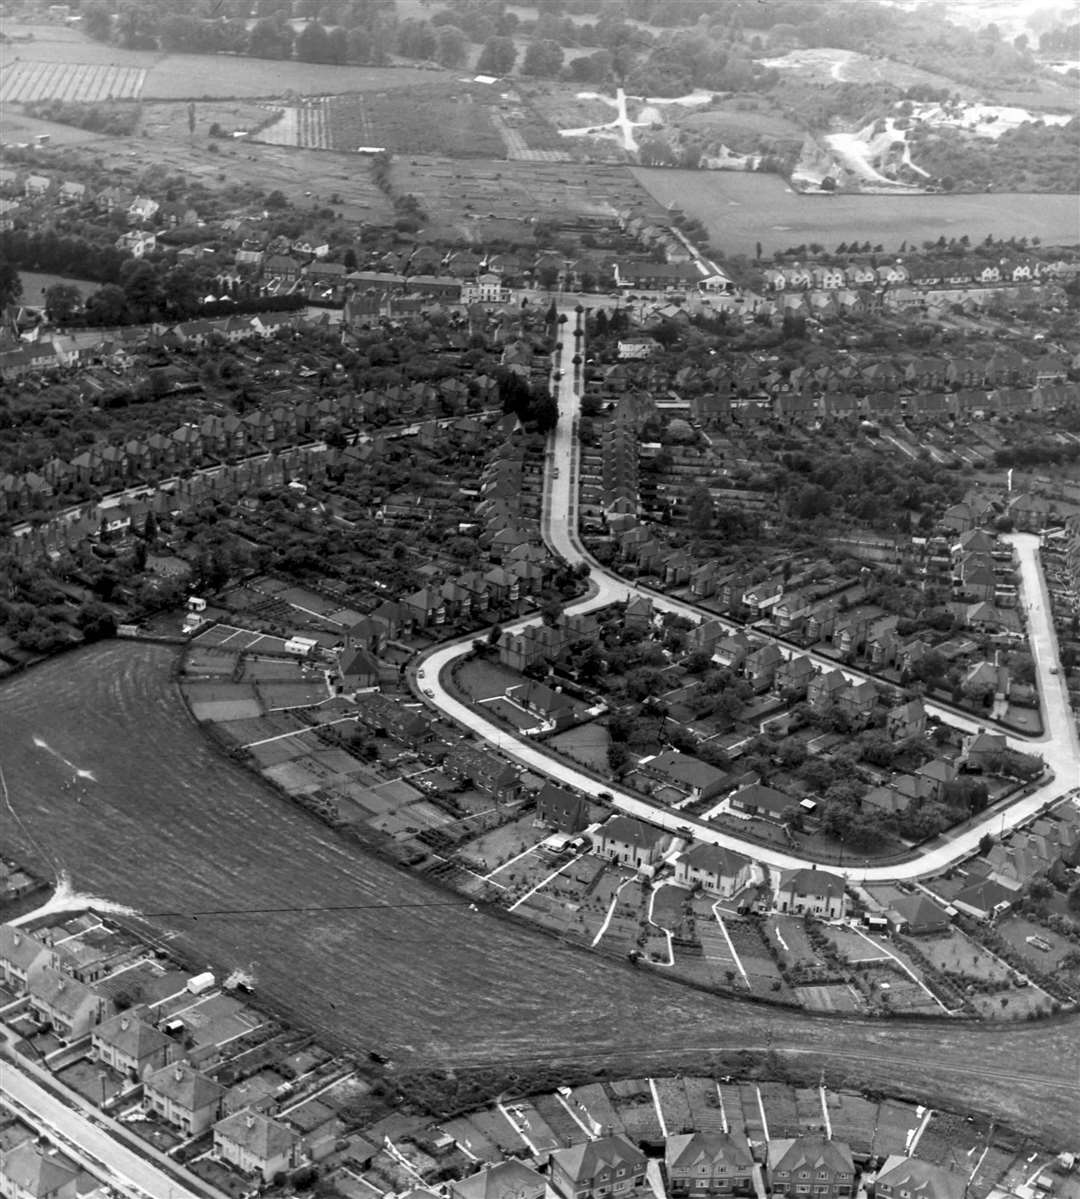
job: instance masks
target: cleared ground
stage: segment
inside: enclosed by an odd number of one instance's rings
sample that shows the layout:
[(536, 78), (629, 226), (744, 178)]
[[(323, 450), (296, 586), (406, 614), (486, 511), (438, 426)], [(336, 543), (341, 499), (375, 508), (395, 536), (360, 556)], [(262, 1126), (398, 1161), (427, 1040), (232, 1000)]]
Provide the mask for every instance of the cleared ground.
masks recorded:
[(633, 167), (630, 172), (660, 204), (677, 206), (705, 223), (712, 244), (721, 253), (753, 254), (758, 241), (766, 254), (804, 243), (818, 242), (831, 250), (838, 242), (856, 240), (882, 244), (886, 253), (897, 252), (901, 244), (967, 234), (974, 243), (987, 237), (1038, 236), (1046, 245), (1073, 244), (1078, 240), (1075, 196), (1045, 194), (872, 195), (798, 195), (780, 177), (761, 173), (688, 171)]
[[(597, 957), (485, 912), (359, 850), (213, 750), (184, 710), (171, 675), (175, 652), (166, 647), (116, 642), (64, 656), (0, 686), (1, 754), (8, 804), (2, 824), (4, 848), (49, 873), (67, 870), (78, 888), (131, 905), (199, 963), (253, 969), (262, 998), (298, 1022), (361, 1049), (380, 1045), (403, 1065), (469, 1066), (590, 1061), (625, 1072), (636, 1062), (649, 1071), (712, 1049), (773, 1049), (827, 1065), (886, 1090), (904, 1089), (934, 1104), (970, 1106), (1065, 1144), (1080, 1122), (1080, 1021), (985, 1029), (953, 1023), (812, 1018), (703, 994), (622, 963)], [(92, 771), (97, 782), (64, 789), (75, 768)]]

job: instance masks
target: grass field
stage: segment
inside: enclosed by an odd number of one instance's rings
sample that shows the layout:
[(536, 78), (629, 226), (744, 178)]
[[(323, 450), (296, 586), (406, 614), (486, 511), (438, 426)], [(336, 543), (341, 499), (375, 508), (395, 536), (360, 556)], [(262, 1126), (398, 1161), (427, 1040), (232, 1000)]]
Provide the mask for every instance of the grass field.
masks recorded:
[(758, 241), (766, 254), (795, 245), (817, 241), (830, 249), (841, 241), (859, 240), (882, 244), (886, 253), (896, 252), (901, 244), (967, 234), (974, 243), (987, 237), (1038, 236), (1045, 245), (1077, 243), (1075, 196), (1046, 194), (864, 195), (799, 196), (778, 176), (756, 173), (694, 171), (634, 168), (630, 172), (661, 205), (675, 205), (703, 221), (718, 252), (753, 255)]
[(76, 287), (84, 297), (102, 286), (98, 283), (48, 273), (20, 270), (19, 275), (22, 285), (22, 302), (29, 304), (42, 304), (45, 290), (56, 284), (64, 284)]
[[(0, 754), (13, 818), (4, 822), (4, 845), (47, 876), (66, 871), (77, 888), (147, 912), (155, 931), (175, 933), (175, 948), (216, 969), (253, 968), (261, 998), (278, 1015), (360, 1052), (380, 1046), (404, 1066), (457, 1068), (597, 1063), (617, 1074), (671, 1071), (715, 1052), (771, 1049), (815, 1072), (824, 1064), (878, 1089), (909, 1091), (934, 1106), (971, 1107), (1065, 1144), (1080, 1125), (1080, 1051), (1076, 1019), (987, 1030), (975, 1024), (851, 1018), (843, 1024), (689, 990), (652, 971), (612, 962), (545, 938), (531, 928), (450, 902), (456, 897), (362, 850), (277, 795), (254, 775), (216, 751), (184, 712), (171, 675), (176, 653), (167, 647), (112, 641), (63, 656), (5, 682), (0, 690), (4, 732)], [(35, 737), (97, 779), (83, 800), (59, 786), (71, 769), (36, 744)]]
[(416, 67), (356, 67), (269, 60), (226, 55), (160, 54), (150, 51), (134, 51), (95, 42), (75, 30), (54, 25), (10, 28), (9, 33), (33, 32), (34, 40), (17, 45), (18, 65), (55, 63), (144, 72), (141, 94), (143, 98), (169, 100), (226, 97), (270, 97), (292, 92), (301, 95), (327, 95), (350, 91), (403, 89), (429, 83), (444, 73)]
[(594, 721), (557, 734), (548, 741), (549, 747), (599, 772), (608, 772), (607, 754), (610, 740), (606, 727), (598, 722)]

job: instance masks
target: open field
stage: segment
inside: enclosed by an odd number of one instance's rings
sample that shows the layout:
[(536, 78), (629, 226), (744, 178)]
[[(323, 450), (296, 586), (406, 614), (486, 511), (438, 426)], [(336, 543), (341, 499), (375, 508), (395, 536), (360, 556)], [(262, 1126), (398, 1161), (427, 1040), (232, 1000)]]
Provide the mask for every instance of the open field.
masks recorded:
[[(624, 1073), (633, 1068), (655, 1072), (711, 1051), (773, 1048), (816, 1069), (822, 1064), (879, 1088), (915, 1093), (934, 1105), (970, 1106), (1064, 1144), (1080, 1122), (1080, 1040), (1077, 1019), (1012, 1027), (852, 1019), (843, 1024), (693, 991), (654, 974), (552, 942), (528, 926), (469, 910), (468, 902), (366, 854), (214, 750), (186, 715), (170, 674), (176, 655), (168, 647), (110, 641), (54, 660), (0, 685), (3, 738), (0, 756), (10, 808), (3, 822), (4, 846), (50, 876), (65, 870), (80, 890), (130, 905), (193, 960), (222, 969), (252, 967), (263, 1002), (306, 1027), (359, 1049), (381, 1046), (401, 1064), (462, 1067), (590, 1062)], [(95, 778), (81, 804), (74, 790), (60, 788), (71, 768), (33, 741), (35, 737)]]
[(901, 244), (967, 234), (974, 243), (987, 237), (1038, 236), (1045, 245), (1076, 244), (1078, 236), (1075, 197), (1062, 194), (866, 195), (798, 195), (780, 177), (769, 174), (632, 168), (630, 172), (660, 204), (680, 206), (687, 214), (702, 219), (719, 254), (754, 254), (758, 240), (766, 254), (795, 245), (817, 241), (830, 249), (838, 243), (855, 239), (883, 245), (886, 253), (896, 252)]
[(136, 67), (54, 62), (19, 62), (6, 67), (0, 87), (0, 104), (19, 103), (54, 99), (68, 102), (91, 103), (101, 101), (140, 98), (147, 71)]
[(47, 273), (20, 270), (19, 274), (22, 284), (22, 302), (33, 305), (42, 303), (45, 290), (56, 284), (63, 284), (76, 287), (84, 297), (100, 287), (99, 283)]
[(196, 99), (220, 97), (278, 97), (286, 93), (329, 95), (348, 91), (411, 88), (442, 76), (444, 72), (417, 67), (383, 67), (340, 66), (209, 54), (161, 54), (151, 51), (134, 51), (94, 42), (77, 31), (55, 25), (9, 28), (10, 33), (32, 32), (35, 40), (18, 44), (13, 51), (21, 64), (56, 63), (145, 72), (141, 94), (144, 99)]

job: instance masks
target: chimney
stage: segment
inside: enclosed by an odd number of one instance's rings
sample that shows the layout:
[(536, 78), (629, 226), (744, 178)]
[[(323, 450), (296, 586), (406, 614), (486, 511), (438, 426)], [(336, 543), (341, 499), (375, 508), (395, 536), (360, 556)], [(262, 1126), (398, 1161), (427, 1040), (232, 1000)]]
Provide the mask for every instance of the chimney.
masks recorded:
[(126, 1016), (121, 1019), (120, 1025), (121, 1031), (127, 1031), (130, 1025), (130, 1020)]
[(250, 1129), (254, 1128), (255, 1118), (254, 1113), (250, 1110), (249, 1110), (246, 1116), (245, 1123), (247, 1128)]
[(174, 1080), (178, 1082), (182, 1081), (183, 1077), (183, 1071), (182, 1067), (179, 1063), (174, 1070)]

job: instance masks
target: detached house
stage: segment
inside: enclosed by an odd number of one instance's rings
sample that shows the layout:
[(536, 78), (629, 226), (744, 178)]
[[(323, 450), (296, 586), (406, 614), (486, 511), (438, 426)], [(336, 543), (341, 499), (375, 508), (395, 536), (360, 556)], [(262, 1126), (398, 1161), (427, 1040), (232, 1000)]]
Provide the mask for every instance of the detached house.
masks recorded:
[(570, 834), (577, 833), (586, 828), (589, 822), (588, 802), (581, 796), (558, 787), (549, 781), (545, 784), (537, 795), (536, 806), (536, 822), (555, 828), (558, 832)]

